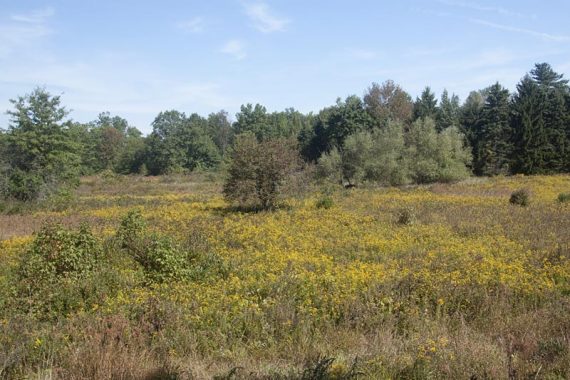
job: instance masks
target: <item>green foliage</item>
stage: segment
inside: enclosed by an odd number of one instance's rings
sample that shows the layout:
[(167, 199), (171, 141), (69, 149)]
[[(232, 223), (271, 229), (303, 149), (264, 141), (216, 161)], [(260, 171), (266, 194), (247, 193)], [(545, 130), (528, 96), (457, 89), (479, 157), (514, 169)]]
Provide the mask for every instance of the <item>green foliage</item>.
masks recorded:
[(116, 235), (116, 239), (120, 244), (121, 248), (143, 268), (145, 275), (150, 282), (162, 282), (188, 279), (191, 269), (189, 262), (189, 254), (185, 252), (176, 245), (171, 238), (150, 232), (140, 210), (131, 210), (122, 220)]
[(509, 202), (511, 204), (525, 207), (526, 205), (527, 207), (530, 202), (530, 192), (526, 189), (520, 189), (513, 192), (510, 197)]
[(437, 116), (437, 127), (439, 132), (453, 126), (454, 127), (459, 127), (459, 122), (460, 112), (459, 97), (453, 93), (450, 99), (448, 92), (444, 88), (441, 98), (440, 105), (438, 109)]
[(46, 278), (51, 280), (64, 277), (80, 276), (92, 270), (99, 259), (101, 254), (101, 246), (99, 242), (92, 234), (86, 225), (82, 225), (78, 231), (69, 230), (58, 224), (46, 225), (36, 236), (31, 247), (26, 253), (26, 259), (23, 264), (21, 274), (23, 278), (31, 279)]
[(148, 138), (148, 153), (146, 161), (146, 165), (150, 173), (154, 175), (191, 171), (197, 168), (215, 168), (221, 161), (220, 153), (213, 140), (208, 134), (208, 121), (195, 113), (188, 117), (183, 113), (176, 111), (166, 111), (159, 114), (153, 122), (153, 132)]
[(62, 187), (72, 187), (77, 185), (80, 169), (79, 144), (73, 139), (73, 135), (70, 131), (70, 123), (62, 121), (68, 114), (67, 110), (60, 106), (60, 97), (51, 95), (44, 89), (36, 88), (32, 93), (11, 101), (15, 109), (7, 112), (10, 117), (10, 125), (2, 139), (2, 162), (0, 166), (0, 191), (3, 197), (26, 201), (48, 198)]
[(102, 244), (95, 238), (86, 225), (81, 226), (77, 231), (67, 229), (58, 224), (51, 224), (44, 227), (35, 237), (30, 247), (23, 255), (19, 267), (17, 289), (19, 296), (23, 299), (17, 307), (36, 314), (41, 318), (50, 318), (60, 316), (84, 307), (90, 298), (95, 297), (97, 292), (92, 290), (98, 287), (92, 280), (95, 271), (101, 260), (102, 254)]
[(509, 91), (497, 83), (486, 90), (486, 100), (481, 113), (481, 117), (479, 121), (480, 131), (478, 145), (476, 166), (475, 169), (478, 174), (489, 175), (508, 174), (510, 170), (510, 164), (513, 148), (511, 139), (512, 133), (509, 122)]
[(469, 177), (469, 171), (466, 166), (471, 162), (471, 156), (468, 150), (465, 146), (463, 137), (456, 128), (451, 127), (437, 134), (434, 121), (429, 118), (417, 120), (410, 128), (406, 136), (409, 157), (411, 177), (415, 183), (448, 182), (460, 180)]
[(329, 196), (322, 196), (322, 197), (318, 199), (315, 205), (317, 209), (329, 209), (333, 207), (334, 205), (334, 200)]
[(438, 111), (437, 106), (437, 100), (434, 93), (432, 92), (430, 87), (428, 85), (423, 91), (420, 97), (416, 98), (413, 111), (414, 120), (428, 118), (435, 120)]
[(300, 161), (296, 143), (292, 140), (281, 139), (269, 140), (260, 143), (253, 134), (245, 134), (237, 136), (231, 157), (231, 162), (228, 172), (228, 178), (225, 183), (223, 191), (226, 199), (230, 202), (236, 202), (240, 207), (269, 209), (275, 207), (280, 197), (282, 185), (300, 166)]
[(514, 172), (528, 174), (552, 173), (561, 171), (569, 167), (570, 157), (570, 136), (568, 128), (568, 97), (569, 89), (567, 80), (562, 80), (563, 76), (554, 72), (549, 64), (536, 64), (530, 75), (526, 75), (517, 86), (517, 92), (513, 100), (512, 111), (513, 111), (512, 126), (514, 131), (513, 138), (515, 144), (514, 161)]
[(561, 203), (565, 203), (570, 202), (570, 192), (566, 193), (560, 193), (557, 198), (558, 202)]
[(417, 120), (405, 133), (402, 123), (389, 122), (385, 129), (378, 129), (371, 132), (361, 132), (347, 137), (342, 150), (335, 148), (321, 157), (317, 166), (317, 174), (319, 178), (328, 178), (341, 181), (345, 184), (354, 185), (364, 182), (371, 182), (386, 185), (401, 185), (413, 182), (420, 183), (456, 181), (468, 177), (469, 172), (466, 166), (470, 161), (470, 155), (464, 144), (463, 136), (453, 126), (438, 134), (433, 122), (430, 118)]

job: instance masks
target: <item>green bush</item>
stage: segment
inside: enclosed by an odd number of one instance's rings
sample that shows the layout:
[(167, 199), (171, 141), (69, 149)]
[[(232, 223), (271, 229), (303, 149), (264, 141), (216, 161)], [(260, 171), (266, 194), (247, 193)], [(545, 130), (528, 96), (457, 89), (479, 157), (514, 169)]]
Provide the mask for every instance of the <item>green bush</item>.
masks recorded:
[(181, 280), (188, 277), (190, 273), (190, 255), (175, 244), (171, 238), (154, 233), (148, 231), (147, 224), (139, 210), (132, 210), (122, 220), (116, 237), (121, 246), (121, 248), (139, 264), (141, 265), (148, 280), (152, 282), (163, 282), (173, 280)]
[(530, 200), (530, 192), (526, 189), (520, 189), (515, 191), (511, 194), (509, 201), (510, 203), (511, 204), (525, 207), (529, 204)]
[(286, 181), (290, 179), (295, 172), (299, 171), (301, 162), (296, 142), (291, 139), (278, 139), (259, 142), (254, 135), (245, 133), (237, 136), (231, 157), (231, 162), (228, 172), (228, 177), (224, 185), (223, 192), (226, 200), (236, 204), (241, 208), (270, 209), (275, 207), (282, 196), (282, 188)]
[(316, 208), (321, 209), (321, 208), (328, 209), (329, 209), (334, 206), (334, 202), (332, 198), (328, 196), (322, 196), (316, 203)]
[(570, 192), (568, 193), (561, 193), (559, 194), (557, 199), (559, 203), (565, 203), (570, 202)]
[(108, 294), (107, 290), (98, 291), (107, 285), (100, 283), (95, 274), (102, 261), (102, 246), (86, 226), (82, 226), (76, 231), (67, 229), (58, 224), (46, 225), (36, 236), (28, 250), (22, 255), (17, 276), (15, 289), (18, 296), (14, 305), (14, 310), (21, 310), (26, 314), (31, 313), (42, 319), (56, 318), (84, 308), (99, 301), (103, 294)]
[(21, 277), (33, 280), (41, 278), (50, 280), (62, 277), (76, 277), (92, 270), (102, 254), (101, 244), (93, 235), (87, 225), (82, 225), (78, 231), (69, 230), (58, 224), (44, 226), (36, 236), (31, 246), (24, 256), (21, 269)]

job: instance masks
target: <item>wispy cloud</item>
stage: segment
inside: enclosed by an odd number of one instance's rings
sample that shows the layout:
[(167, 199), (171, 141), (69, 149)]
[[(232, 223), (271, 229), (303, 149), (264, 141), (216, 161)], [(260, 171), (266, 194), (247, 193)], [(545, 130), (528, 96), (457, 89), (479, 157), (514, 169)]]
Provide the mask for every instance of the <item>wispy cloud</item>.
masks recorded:
[(195, 33), (195, 34), (204, 32), (205, 28), (205, 23), (202, 17), (194, 17), (192, 19), (180, 22), (176, 25), (178, 29), (182, 30), (189, 33)]
[(491, 22), (479, 19), (469, 19), (470, 22), (500, 30), (514, 33), (523, 34), (539, 38), (550, 41), (559, 42), (570, 42), (570, 36), (566, 35), (556, 35), (538, 31), (506, 25)]
[(12, 21), (34, 24), (39, 24), (44, 22), (55, 14), (55, 10), (50, 7), (45, 7), (47, 8), (38, 9), (27, 13), (11, 14), (10, 17)]
[(237, 39), (233, 39), (228, 41), (221, 47), (220, 52), (233, 56), (236, 60), (242, 60), (246, 58), (247, 54), (245, 50), (245, 43)]
[(535, 16), (528, 16), (522, 13), (514, 11), (501, 7), (484, 5), (472, 2), (457, 0), (436, 0), (440, 3), (450, 6), (458, 7), (484, 12), (490, 12), (499, 14), (504, 16), (515, 17), (529, 17), (533, 18)]
[(290, 20), (276, 15), (273, 12), (266, 3), (260, 2), (256, 3), (248, 3), (244, 5), (246, 13), (252, 22), (255, 28), (264, 33), (269, 33), (281, 31), (284, 31), (286, 27), (290, 22)]
[(24, 51), (54, 32), (49, 26), (48, 21), (56, 12), (51, 8), (44, 8), (26, 13), (11, 14), (8, 20), (0, 20), (0, 58), (9, 56), (18, 52)]
[(41, 58), (31, 59), (21, 63), (0, 61), (0, 110), (10, 109), (9, 98), (17, 94), (22, 94), (37, 85), (45, 86), (51, 93), (64, 93), (64, 102), (72, 111), (71, 116), (83, 122), (93, 119), (99, 112), (106, 111), (126, 117), (135, 125), (145, 132), (149, 132), (149, 122), (159, 112), (166, 109), (189, 109), (204, 113), (224, 108), (237, 109), (237, 102), (224, 91), (223, 83), (183, 75), (175, 79), (165, 76), (155, 66), (142, 63), (133, 65), (136, 55), (120, 53), (94, 51), (89, 62), (67, 60), (57, 57), (51, 61), (45, 61)]

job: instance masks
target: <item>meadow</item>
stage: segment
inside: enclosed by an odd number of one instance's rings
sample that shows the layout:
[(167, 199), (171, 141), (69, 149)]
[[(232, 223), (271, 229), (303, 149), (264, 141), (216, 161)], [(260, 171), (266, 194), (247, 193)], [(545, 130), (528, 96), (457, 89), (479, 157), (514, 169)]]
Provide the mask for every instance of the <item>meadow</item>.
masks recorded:
[[(367, 187), (351, 189), (314, 185), (305, 194), (288, 197), (277, 210), (250, 212), (230, 207), (221, 196), (221, 181), (213, 174), (187, 177), (85, 177), (71, 202), (0, 215), (0, 378), (69, 379), (429, 379), (570, 379), (570, 203), (558, 195), (570, 192), (570, 175), (470, 178), (460, 183), (392, 188)], [(530, 204), (524, 207), (508, 203), (512, 191), (525, 188), (530, 194)]]

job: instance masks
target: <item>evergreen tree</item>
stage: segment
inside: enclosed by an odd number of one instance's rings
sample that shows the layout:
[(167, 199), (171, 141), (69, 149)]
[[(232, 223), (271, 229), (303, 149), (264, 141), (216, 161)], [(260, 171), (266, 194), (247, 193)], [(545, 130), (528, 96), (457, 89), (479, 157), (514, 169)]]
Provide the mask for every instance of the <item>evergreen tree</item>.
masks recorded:
[(3, 138), (3, 157), (5, 161), (2, 167), (3, 173), (0, 173), (0, 190), (3, 196), (26, 201), (49, 197), (63, 188), (77, 185), (80, 171), (80, 147), (74, 139), (70, 129), (72, 122), (63, 120), (68, 116), (68, 111), (63, 107), (59, 96), (53, 96), (43, 88), (36, 88), (32, 93), (11, 101), (14, 106), (14, 110), (7, 111), (10, 118), (9, 128)]
[(435, 120), (437, 116), (437, 100), (434, 94), (429, 86), (424, 89), (421, 95), (421, 97), (417, 98), (414, 104), (414, 109), (413, 113), (414, 117), (414, 120), (427, 118), (431, 118)]
[(546, 169), (546, 162), (550, 149), (547, 135), (545, 131), (544, 118), (544, 93), (530, 76), (526, 75), (517, 86), (517, 92), (514, 97), (512, 105), (512, 123), (514, 142), (514, 152), (513, 169), (514, 173), (535, 174), (545, 173)]
[(481, 126), (482, 112), (485, 101), (485, 96), (484, 94), (485, 90), (481, 90), (479, 91), (472, 91), (467, 98), (460, 111), (460, 130), (464, 135), (471, 149), (473, 157), (473, 162), (479, 162), (478, 152), (480, 151), (479, 144), (481, 140)]
[(483, 107), (480, 122), (481, 134), (478, 144), (477, 162), (475, 164), (475, 170), (476, 174), (489, 175), (508, 174), (510, 170), (510, 162), (513, 150), (512, 141), (512, 134), (509, 122), (509, 91), (497, 83), (489, 88), (485, 103)]
[(545, 159), (545, 172), (561, 172), (567, 164), (570, 154), (570, 142), (567, 137), (567, 125), (566, 100), (567, 94), (569, 93), (568, 80), (563, 79), (563, 75), (555, 72), (549, 64), (545, 63), (535, 64), (535, 68), (531, 72), (532, 78), (539, 87), (543, 101), (543, 114), (546, 137), (548, 141), (548, 148)]
[(459, 97), (453, 93), (450, 99), (447, 89), (446, 91), (444, 89), (441, 99), (437, 114), (437, 121), (436, 125), (439, 132), (453, 126), (458, 127), (460, 123), (460, 112)]

